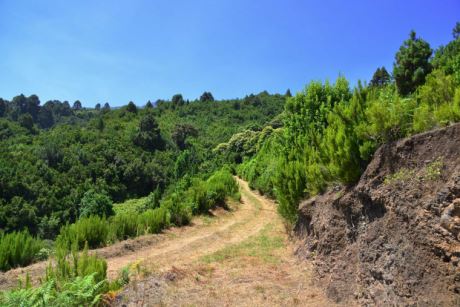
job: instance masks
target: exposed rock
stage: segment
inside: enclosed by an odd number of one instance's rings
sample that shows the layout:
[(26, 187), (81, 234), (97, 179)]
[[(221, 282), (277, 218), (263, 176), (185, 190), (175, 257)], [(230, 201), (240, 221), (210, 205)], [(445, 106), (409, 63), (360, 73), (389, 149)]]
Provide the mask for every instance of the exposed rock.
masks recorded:
[(329, 191), (304, 202), (299, 206), (300, 217), (296, 226), (297, 236), (302, 240), (297, 251), (299, 256), (315, 260), (317, 274), (326, 287), (329, 297), (338, 302), (350, 303), (357, 302), (363, 305), (436, 305), (456, 306), (460, 305), (460, 209), (460, 124), (436, 130), (382, 146), (377, 152), (356, 186)]

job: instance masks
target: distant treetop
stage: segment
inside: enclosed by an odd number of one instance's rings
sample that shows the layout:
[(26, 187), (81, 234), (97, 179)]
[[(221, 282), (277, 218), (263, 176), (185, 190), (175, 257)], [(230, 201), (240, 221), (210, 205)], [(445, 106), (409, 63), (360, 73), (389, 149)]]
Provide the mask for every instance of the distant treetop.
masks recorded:
[(137, 113), (137, 108), (135, 104), (133, 103), (135, 102), (130, 101), (127, 106), (126, 109), (127, 112), (133, 113)]
[(214, 101), (214, 97), (213, 97), (212, 93), (208, 92), (205, 91), (200, 97), (200, 101), (204, 102), (207, 101)]
[(384, 86), (390, 83), (391, 79), (391, 77), (386, 68), (382, 66), (381, 68), (377, 68), (377, 70), (375, 71), (371, 81), (370, 82), (370, 86), (375, 87), (379, 87)]

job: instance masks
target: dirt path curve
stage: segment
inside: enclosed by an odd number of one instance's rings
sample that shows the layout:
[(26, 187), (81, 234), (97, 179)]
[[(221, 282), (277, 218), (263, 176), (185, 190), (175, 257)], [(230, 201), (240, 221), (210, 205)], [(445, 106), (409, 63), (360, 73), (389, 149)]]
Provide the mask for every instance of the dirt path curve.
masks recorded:
[(113, 305), (122, 307), (161, 306), (316, 306), (334, 306), (335, 304), (327, 299), (322, 289), (317, 286), (313, 277), (311, 263), (299, 260), (294, 254), (294, 245), (288, 237), (282, 220), (276, 211), (276, 203), (250, 190), (247, 183), (237, 178), (240, 188), (242, 205), (231, 215), (222, 218), (214, 225), (183, 232), (178, 238), (165, 241), (152, 248), (130, 256), (109, 260), (109, 276), (141, 255), (142, 261), (141, 266), (147, 269), (148, 273), (133, 276), (128, 286), (116, 296)]
[[(250, 192), (247, 183), (237, 178), (241, 191), (241, 203), (231, 214), (227, 214), (221, 217), (211, 225), (204, 225), (197, 227), (190, 227), (184, 231), (180, 229), (175, 229), (169, 234), (173, 234), (170, 238), (158, 243), (125, 255), (118, 257), (107, 259), (108, 265), (108, 278), (115, 278), (120, 270), (131, 263), (136, 262), (141, 262), (144, 266), (158, 270), (169, 269), (173, 266), (178, 266), (193, 262), (199, 258), (219, 250), (230, 244), (234, 244), (242, 241), (256, 234), (277, 215), (275, 206), (267, 200)], [(251, 197), (257, 198), (258, 202), (254, 202)]]

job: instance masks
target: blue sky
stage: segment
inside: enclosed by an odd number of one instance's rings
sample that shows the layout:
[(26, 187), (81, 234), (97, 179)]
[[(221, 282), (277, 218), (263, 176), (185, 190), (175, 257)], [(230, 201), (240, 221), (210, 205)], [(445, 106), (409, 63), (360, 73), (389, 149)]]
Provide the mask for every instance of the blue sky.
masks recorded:
[(9, 99), (18, 94), (38, 94), (42, 102), (51, 99), (74, 101), (79, 98), (86, 107), (107, 101), (113, 106), (122, 105), (131, 100), (141, 106), (148, 100), (165, 99), (181, 92), (187, 99), (195, 99), (204, 91), (211, 91), (216, 98), (234, 98), (265, 90), (283, 93), (288, 87), (294, 92), (301, 90), (309, 80), (333, 80), (342, 73), (354, 84), (358, 79), (369, 80), (377, 67), (384, 65), (391, 70), (395, 53), (412, 28), (434, 48), (452, 39), (451, 31), (456, 21), (460, 21), (460, 0), (416, 1), (410, 0), (364, 1), (234, 0), (177, 0), (61, 1), (44, 0), (38, 1), (0, 0), (0, 97)]

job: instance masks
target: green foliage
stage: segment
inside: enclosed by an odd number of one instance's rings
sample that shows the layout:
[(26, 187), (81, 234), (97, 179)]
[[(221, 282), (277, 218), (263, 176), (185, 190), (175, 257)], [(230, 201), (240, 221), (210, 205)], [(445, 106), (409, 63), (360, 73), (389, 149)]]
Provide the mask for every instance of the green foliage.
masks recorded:
[(95, 282), (95, 274), (91, 274), (83, 277), (77, 277), (72, 280), (59, 285), (53, 280), (48, 281), (35, 288), (25, 288), (8, 291), (3, 292), (0, 297), (0, 304), (5, 307), (28, 306), (98, 306), (101, 300), (101, 296), (106, 283), (105, 281)]
[(42, 280), (40, 286), (33, 288), (30, 286), (30, 282), (27, 275), (25, 285), (20, 284), (18, 289), (3, 292), (0, 296), (0, 305), (6, 306), (97, 306), (100, 302), (102, 294), (108, 290), (108, 284), (106, 279), (107, 265), (105, 260), (99, 258), (95, 255), (89, 255), (87, 244), (83, 252), (79, 254), (74, 248), (69, 255), (69, 251), (58, 248), (56, 251), (56, 263), (54, 266), (50, 263)]
[[(460, 121), (460, 89), (456, 83), (453, 75), (446, 74), (445, 70), (437, 69), (427, 76), (424, 85), (417, 78), (412, 84), (415, 95), (402, 97), (394, 85), (377, 83), (366, 88), (360, 84), (351, 92), (345, 79), (341, 76), (335, 84), (311, 82), (304, 91), (287, 100), (283, 115), (284, 125), (275, 135), (273, 128), (267, 127), (253, 136), (258, 139), (255, 147), (253, 142), (248, 142), (249, 137), (242, 138), (240, 133), (235, 135), (229, 140), (245, 140), (235, 144), (249, 144), (253, 151), (240, 149), (244, 146), (230, 146), (231, 142), (221, 144), (213, 150), (227, 158), (240, 153), (243, 161), (237, 168), (239, 174), (249, 182), (251, 187), (277, 199), (279, 204), (278, 209), (281, 215), (291, 222), (296, 220), (298, 203), (303, 198), (319, 193), (329, 185), (337, 183), (352, 184), (358, 180), (378, 146), (422, 131)], [(407, 48), (422, 48), (425, 45), (413, 37), (414, 42), (406, 42)], [(386, 183), (395, 182), (408, 175), (404, 172), (386, 179)], [(400, 51), (400, 57), (411, 57), (411, 51)], [(423, 46), (411, 46), (418, 43)]]
[(214, 101), (214, 97), (213, 97), (212, 93), (208, 92), (204, 92), (200, 97), (200, 101), (205, 102), (210, 101), (210, 102)]
[(126, 109), (127, 112), (133, 113), (137, 113), (137, 108), (135, 104), (131, 101), (130, 101), (127, 106)]
[(391, 77), (386, 68), (382, 66), (381, 68), (377, 68), (371, 80), (369, 85), (373, 87), (381, 87), (387, 85), (391, 82)]
[(425, 76), (431, 72), (432, 67), (429, 61), (432, 54), (432, 50), (427, 42), (420, 38), (416, 37), (416, 34), (413, 30), (410, 34), (409, 39), (405, 40), (403, 44), (400, 48), (395, 57), (396, 61), (394, 66), (393, 73), (399, 93), (404, 96), (414, 92), (416, 88), (425, 82)]
[(154, 209), (159, 208), (162, 195), (161, 191), (158, 186), (154, 191), (150, 193), (145, 202), (144, 207), (148, 209)]
[(393, 88), (389, 87), (381, 91), (374, 100), (371, 98), (367, 105), (365, 112), (366, 120), (361, 122), (358, 128), (359, 134), (362, 138), (374, 141), (377, 145), (396, 140), (407, 135), (411, 128), (411, 122), (416, 104), (415, 100), (411, 98), (401, 98)]
[(256, 189), (263, 194), (266, 194), (271, 197), (275, 197), (275, 180), (278, 173), (280, 157), (283, 149), (284, 133), (282, 129), (273, 129), (270, 125), (269, 127), (264, 128), (259, 136), (256, 149), (257, 153), (253, 159), (247, 158), (243, 163), (238, 166), (238, 174), (243, 178), (249, 182), (251, 188)]
[(5, 271), (20, 266), (25, 266), (31, 264), (37, 257), (40, 251), (44, 246), (42, 241), (33, 237), (26, 231), (14, 232), (7, 234), (0, 234), (0, 271)]
[(444, 126), (450, 123), (456, 122), (460, 120), (460, 88), (456, 88), (452, 75), (447, 75), (441, 70), (436, 70), (427, 76), (427, 80), (425, 84), (419, 88), (417, 96), (420, 102), (414, 113), (413, 130), (417, 132), (425, 131), (437, 126)]
[(3, 117), (5, 115), (6, 111), (6, 106), (7, 106), (5, 101), (4, 100), (0, 98), (0, 117)]
[(458, 27), (459, 23), (457, 23), (453, 31), (454, 39), (445, 46), (441, 46), (436, 50), (432, 63), (434, 68), (442, 70), (446, 75), (451, 75), (456, 83), (456, 84), (460, 84), (460, 40), (459, 36), (454, 33), (458, 33)]
[(388, 185), (392, 185), (396, 183), (404, 182), (414, 178), (415, 172), (415, 170), (407, 169), (408, 168), (403, 168), (392, 174), (386, 176), (384, 180), (384, 184)]
[(180, 94), (176, 94), (172, 97), (171, 101), (173, 108), (177, 108), (182, 106), (186, 103), (185, 102), (182, 95)]
[(182, 150), (188, 147), (187, 140), (187, 138), (192, 137), (196, 137), (198, 136), (198, 132), (196, 128), (192, 125), (188, 124), (177, 124), (174, 128), (174, 129), (171, 136), (173, 140), (179, 149)]
[(176, 225), (181, 225), (186, 224), (190, 221), (191, 213), (196, 214), (207, 213), (212, 208), (216, 206), (225, 206), (225, 201), (227, 197), (231, 197), (235, 199), (239, 199), (238, 186), (229, 169), (224, 168), (216, 172), (205, 181), (199, 178), (194, 178), (182, 183), (162, 201), (161, 206), (169, 209), (171, 213), (171, 222)]
[[(282, 109), (285, 97), (281, 95), (270, 95), (265, 92), (242, 99), (212, 102), (195, 100), (189, 103), (177, 101), (178, 106), (174, 107), (172, 102), (160, 101), (150, 108), (137, 109), (137, 113), (127, 112), (126, 107), (103, 111), (92, 109), (73, 110), (68, 103), (52, 100), (41, 106), (37, 96), (19, 96), (11, 101), (2, 100), (5, 111), (0, 121), (0, 228), (6, 232), (28, 229), (33, 234), (40, 234), (43, 238), (54, 239), (63, 224), (76, 222), (82, 212), (81, 201), (88, 190), (103, 191), (113, 202), (120, 203), (131, 198), (142, 198), (158, 188), (162, 192), (175, 187), (184, 176), (206, 178), (225, 163), (210, 150), (248, 127), (260, 127), (271, 121)], [(19, 125), (17, 121), (22, 114), (31, 114), (35, 135)], [(156, 208), (160, 204), (156, 201), (145, 208)], [(188, 209), (182, 208), (179, 212), (186, 218)], [(239, 108), (235, 109), (235, 104), (239, 104)]]
[(80, 217), (88, 217), (94, 215), (100, 216), (100, 217), (104, 216), (108, 217), (114, 214), (113, 206), (112, 202), (108, 196), (104, 194), (98, 193), (92, 189), (84, 193), (82, 200), (80, 201)]
[(90, 248), (95, 248), (104, 246), (107, 242), (109, 235), (109, 224), (105, 217), (93, 216), (82, 218), (73, 224), (68, 224), (62, 227), (58, 236), (56, 239), (56, 246), (65, 250), (71, 250), (74, 245), (79, 249), (82, 249), (87, 242)]
[(162, 149), (164, 145), (164, 140), (162, 139), (159, 127), (152, 113), (148, 113), (142, 118), (140, 122), (138, 131), (134, 139), (134, 143), (139, 146), (145, 149), (150, 151), (158, 149)]

